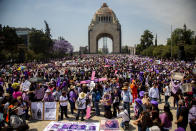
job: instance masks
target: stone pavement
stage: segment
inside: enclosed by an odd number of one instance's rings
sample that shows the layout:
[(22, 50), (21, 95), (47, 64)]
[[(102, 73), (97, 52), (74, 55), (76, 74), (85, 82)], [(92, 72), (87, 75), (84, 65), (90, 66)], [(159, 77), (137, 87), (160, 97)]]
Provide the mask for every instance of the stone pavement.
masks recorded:
[[(28, 121), (27, 123), (29, 124), (30, 130), (31, 131), (41, 131), (51, 122), (49, 121)], [(173, 109), (173, 105), (172, 100), (173, 102), (173, 97), (170, 97), (169, 100), (170, 104), (172, 108), (171, 107), (171, 111), (173, 115), (173, 119), (174, 119), (172, 123), (172, 130), (170, 131), (174, 131), (177, 127), (176, 123), (175, 125), (176, 117), (176, 109)], [(99, 122), (100, 120), (106, 118), (102, 115), (104, 115), (104, 111), (101, 105), (101, 115), (99, 116), (94, 116), (89, 119), (90, 120), (85, 120), (85, 122)], [(75, 119), (75, 115), (71, 115), (70, 113), (70, 109), (68, 106), (68, 116), (70, 117), (69, 119), (65, 118), (63, 119), (66, 119), (62, 121), (76, 121)], [(128, 130), (133, 131), (137, 131), (137, 126), (133, 125), (133, 121), (135, 120), (131, 120), (130, 123), (130, 129)], [(164, 96), (162, 96), (162, 102), (163, 103), (159, 104), (160, 114), (163, 110), (164, 106)], [(131, 106), (131, 116), (133, 116), (134, 115), (133, 110), (133, 106)], [(187, 131), (190, 131), (189, 125), (187, 128)], [(77, 121), (80, 122), (80, 121), (81, 120)], [(60, 117), (60, 112), (59, 115)], [(75, 112), (76, 114), (76, 111)]]

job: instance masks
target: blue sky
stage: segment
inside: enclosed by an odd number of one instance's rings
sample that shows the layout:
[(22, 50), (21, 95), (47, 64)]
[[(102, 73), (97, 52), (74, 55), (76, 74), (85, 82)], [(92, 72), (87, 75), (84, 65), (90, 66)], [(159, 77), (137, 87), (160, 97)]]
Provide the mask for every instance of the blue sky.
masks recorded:
[[(0, 0), (0, 24), (7, 25), (14, 27), (27, 27), (31, 28), (44, 29), (44, 20), (47, 21), (51, 29), (52, 37), (55, 38), (62, 36), (66, 39), (73, 45), (75, 50), (78, 50), (79, 46), (84, 46), (88, 45), (88, 27), (94, 14), (101, 6), (105, 1), (109, 7), (113, 9), (121, 24), (122, 30), (122, 44), (132, 46), (140, 42), (140, 37), (145, 29), (149, 29), (154, 35), (157, 34), (158, 36), (158, 44), (165, 44), (168, 37), (170, 37), (171, 25), (175, 28), (182, 27), (185, 22), (188, 27), (195, 31), (196, 31), (196, 15), (194, 14), (196, 11), (196, 0)], [(108, 46), (111, 48), (111, 40), (109, 40)]]

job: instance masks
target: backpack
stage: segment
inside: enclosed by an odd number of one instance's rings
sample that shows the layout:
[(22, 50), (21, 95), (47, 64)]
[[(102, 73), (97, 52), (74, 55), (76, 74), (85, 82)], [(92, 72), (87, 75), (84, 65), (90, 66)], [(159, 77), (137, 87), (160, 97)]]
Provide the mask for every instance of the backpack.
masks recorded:
[(17, 128), (21, 126), (25, 123), (24, 122), (20, 117), (16, 115), (12, 115), (10, 118), (10, 123), (11, 127), (16, 128)]
[(82, 100), (84, 99), (79, 99), (78, 102), (78, 107), (81, 108), (82, 107), (84, 103), (82, 103)]

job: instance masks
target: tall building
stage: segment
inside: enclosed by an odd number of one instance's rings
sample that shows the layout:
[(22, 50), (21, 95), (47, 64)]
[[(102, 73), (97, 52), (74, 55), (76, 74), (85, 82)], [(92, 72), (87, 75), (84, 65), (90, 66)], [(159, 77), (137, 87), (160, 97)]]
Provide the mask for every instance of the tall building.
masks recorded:
[(21, 38), (22, 38), (23, 42), (23, 43), (27, 48), (29, 44), (29, 34), (31, 30), (28, 28), (15, 28), (17, 36)]

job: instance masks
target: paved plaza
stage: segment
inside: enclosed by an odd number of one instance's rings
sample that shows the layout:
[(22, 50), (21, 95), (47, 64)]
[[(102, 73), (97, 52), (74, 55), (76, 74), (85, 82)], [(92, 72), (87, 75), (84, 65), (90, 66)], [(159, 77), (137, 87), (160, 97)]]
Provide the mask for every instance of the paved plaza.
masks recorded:
[[(41, 131), (52, 121), (28, 121), (28, 123), (30, 127), (30, 131)], [(172, 123), (172, 130), (170, 131), (174, 131), (177, 127), (176, 123), (175, 125), (176, 117), (176, 109), (173, 109), (173, 104), (171, 104), (173, 100), (173, 97), (170, 97), (169, 101), (171, 106), (171, 111), (173, 115), (173, 119), (174, 119)], [(104, 114), (103, 106), (101, 106), (101, 115), (99, 116), (92, 116), (89, 120), (85, 120), (85, 122), (98, 122), (102, 119), (105, 119)], [(75, 115), (71, 115), (70, 110), (69, 112), (69, 107), (68, 110), (68, 116), (71, 118), (67, 119), (65, 117), (63, 121), (70, 121), (68, 122), (75, 121), (76, 123), (75, 116), (76, 114)], [(130, 123), (130, 129), (128, 130), (133, 131), (137, 131), (137, 126), (133, 125), (133, 121), (135, 120), (131, 120)], [(163, 103), (159, 104), (160, 114), (163, 110), (164, 104), (164, 97), (162, 94), (162, 102)], [(131, 115), (132, 117), (134, 113), (133, 112), (133, 104), (131, 107)], [(190, 131), (189, 125), (187, 128), (187, 131)], [(80, 120), (76, 122), (81, 122)], [(59, 112), (59, 116), (60, 118), (60, 114)], [(93, 112), (90, 113), (93, 114)], [(122, 120), (120, 119), (119, 119), (120, 121)], [(74, 112), (76, 113), (76, 111)], [(116, 119), (115, 117), (114, 119)]]

